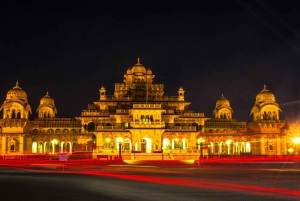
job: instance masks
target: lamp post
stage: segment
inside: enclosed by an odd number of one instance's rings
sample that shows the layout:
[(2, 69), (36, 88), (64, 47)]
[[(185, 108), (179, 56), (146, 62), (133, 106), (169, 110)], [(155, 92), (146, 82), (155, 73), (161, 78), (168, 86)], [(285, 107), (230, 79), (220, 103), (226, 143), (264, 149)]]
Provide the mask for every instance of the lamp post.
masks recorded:
[(122, 143), (120, 141), (118, 145), (119, 145), (119, 158), (121, 161), (122, 157), (121, 149), (122, 147)]
[(198, 143), (200, 146), (200, 152), (199, 161), (203, 156), (203, 143), (206, 141), (202, 138), (200, 138), (198, 139)]

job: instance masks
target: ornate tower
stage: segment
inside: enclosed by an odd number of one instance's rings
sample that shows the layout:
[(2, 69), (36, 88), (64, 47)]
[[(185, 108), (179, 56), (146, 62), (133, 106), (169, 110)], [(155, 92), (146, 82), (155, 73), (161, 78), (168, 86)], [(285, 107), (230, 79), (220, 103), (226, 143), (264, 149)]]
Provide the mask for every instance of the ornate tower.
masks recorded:
[(232, 114), (234, 113), (230, 105), (229, 100), (226, 99), (223, 95), (216, 101), (216, 105), (214, 111), (213, 109), (213, 114), (215, 119), (232, 119)]
[(184, 101), (184, 92), (185, 92), (181, 86), (178, 91), (178, 100), (183, 101)]
[(100, 93), (100, 100), (106, 100), (106, 93), (105, 95), (106, 91), (104, 86), (102, 86), (99, 91)]
[(255, 103), (251, 110), (250, 115), (253, 115), (253, 122), (248, 125), (252, 128), (252, 129), (257, 130), (263, 133), (265, 133), (280, 132), (280, 128), (284, 127), (285, 122), (284, 121), (279, 119), (279, 112), (281, 112), (281, 110), (277, 102), (276, 102), (274, 94), (268, 91), (265, 84), (263, 90), (259, 93), (257, 94)]
[(28, 119), (29, 115), (29, 112), (31, 115), (31, 108), (28, 102), (26, 92), (20, 88), (17, 80), (16, 85), (14, 88), (8, 91), (6, 98), (0, 109), (0, 112), (3, 108), (3, 119)]
[(41, 118), (55, 118), (55, 114), (57, 114), (57, 110), (55, 106), (53, 98), (51, 98), (47, 92), (45, 96), (40, 100), (40, 104), (36, 111), (37, 113), (38, 111), (38, 117)]

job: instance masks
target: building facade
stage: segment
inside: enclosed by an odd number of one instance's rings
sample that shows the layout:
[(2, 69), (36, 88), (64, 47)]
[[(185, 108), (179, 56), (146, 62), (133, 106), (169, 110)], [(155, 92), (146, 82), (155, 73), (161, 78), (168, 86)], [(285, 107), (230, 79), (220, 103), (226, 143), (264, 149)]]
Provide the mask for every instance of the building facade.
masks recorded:
[(146, 69), (139, 61), (125, 72), (123, 83), (116, 83), (113, 95), (107, 95), (104, 85), (100, 89), (100, 99), (88, 105), (87, 109), (83, 110), (80, 117), (68, 118), (56, 118), (57, 110), (53, 99), (48, 93), (40, 100), (40, 104), (37, 108), (38, 118), (29, 121), (29, 115), (33, 112), (27, 100), (27, 95), (17, 82), (15, 87), (8, 91), (6, 98), (0, 109), (3, 113), (3, 117), (0, 121), (0, 146), (1, 155), (44, 154), (53, 154), (64, 153), (73, 154), (77, 152), (90, 152), (95, 157), (103, 155), (108, 156), (117, 156), (121, 154), (124, 159), (196, 159), (200, 157), (250, 154), (257, 155), (269, 154), (274, 155), (283, 155), (287, 153), (286, 133), (281, 132), (281, 128), (285, 125), (285, 121), (280, 119), (280, 108), (276, 102), (275, 97), (264, 85), (263, 90), (256, 96), (256, 100), (250, 114), (253, 115), (253, 123), (239, 122), (232, 118), (233, 112), (229, 101), (222, 95), (216, 102), (212, 118), (205, 117), (203, 113), (198, 113), (189, 109), (190, 102), (185, 100), (185, 92), (183, 88), (179, 87), (177, 96), (164, 96), (164, 85), (153, 82), (155, 76), (150, 69)]

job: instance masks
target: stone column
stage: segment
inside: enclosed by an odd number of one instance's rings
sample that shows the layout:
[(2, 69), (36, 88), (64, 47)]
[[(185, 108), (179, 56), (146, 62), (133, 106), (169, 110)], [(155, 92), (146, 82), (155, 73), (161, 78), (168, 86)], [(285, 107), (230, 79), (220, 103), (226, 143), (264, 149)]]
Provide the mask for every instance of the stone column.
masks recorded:
[(262, 136), (260, 139), (260, 153), (261, 155), (265, 154), (265, 137)]
[(102, 150), (103, 148), (103, 134), (101, 133), (97, 133), (96, 136), (96, 150)]
[(281, 150), (281, 142), (280, 135), (278, 135), (277, 138), (277, 155), (282, 155)]
[(7, 143), (7, 139), (4, 135), (2, 138), (2, 155), (6, 154), (6, 153), (7, 149), (6, 151)]
[(20, 154), (24, 154), (24, 136), (21, 136), (19, 139), (20, 144), (19, 145), (19, 152)]

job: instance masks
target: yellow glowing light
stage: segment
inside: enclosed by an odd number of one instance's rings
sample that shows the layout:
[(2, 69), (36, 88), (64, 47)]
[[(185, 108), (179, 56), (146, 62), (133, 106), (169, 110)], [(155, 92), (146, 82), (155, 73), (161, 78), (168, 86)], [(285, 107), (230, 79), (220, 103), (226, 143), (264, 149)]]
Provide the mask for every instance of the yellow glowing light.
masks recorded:
[(288, 151), (290, 153), (292, 153), (294, 151), (293, 148), (289, 148)]
[(197, 141), (198, 143), (203, 142), (205, 142), (205, 140), (201, 138), (200, 137)]
[(294, 137), (293, 142), (296, 144), (300, 143), (300, 138), (295, 138)]
[(227, 140), (226, 143), (227, 144), (231, 143), (233, 141), (231, 140)]

